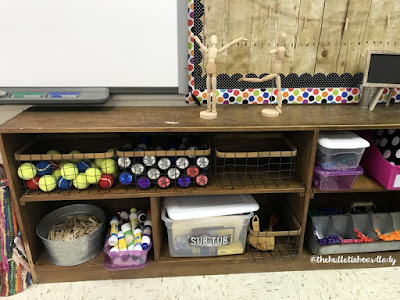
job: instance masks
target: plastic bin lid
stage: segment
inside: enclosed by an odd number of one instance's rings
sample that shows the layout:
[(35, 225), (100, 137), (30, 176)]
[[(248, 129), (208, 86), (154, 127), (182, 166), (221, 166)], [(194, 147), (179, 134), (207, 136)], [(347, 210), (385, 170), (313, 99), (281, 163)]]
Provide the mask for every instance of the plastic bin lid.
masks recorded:
[(320, 175), (325, 176), (336, 176), (355, 175), (362, 175), (364, 172), (363, 168), (360, 166), (356, 167), (358, 168), (344, 169), (328, 170), (323, 168), (323, 167), (318, 165), (314, 167), (314, 172)]
[(164, 201), (164, 205), (169, 217), (173, 220), (183, 220), (221, 216), (248, 213), (256, 211), (259, 209), (259, 205), (251, 195), (220, 195), (216, 196), (186, 196), (166, 197)]
[(318, 144), (323, 147), (330, 149), (351, 149), (366, 148), (370, 146), (370, 143), (356, 134), (350, 131), (327, 131), (323, 132), (320, 132), (318, 140)]

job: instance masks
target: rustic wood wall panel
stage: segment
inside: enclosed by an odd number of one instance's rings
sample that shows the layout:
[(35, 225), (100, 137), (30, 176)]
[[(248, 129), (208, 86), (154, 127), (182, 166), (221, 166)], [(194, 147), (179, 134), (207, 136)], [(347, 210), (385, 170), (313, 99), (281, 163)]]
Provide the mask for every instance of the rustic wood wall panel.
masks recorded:
[[(238, 37), (243, 36), (249, 39), (249, 43), (239, 43), (220, 55), (218, 59), (218, 72), (230, 75), (237, 73), (245, 74), (252, 73), (259, 75), (270, 71), (272, 58), (268, 51), (275, 47), (278, 34), (282, 31), (287, 33), (288, 37), (286, 42), (287, 52), (290, 57), (285, 59), (283, 67), (283, 74), (295, 73), (299, 74), (308, 73), (336, 73), (341, 74), (347, 72), (353, 74), (364, 71), (366, 50), (400, 50), (399, 38), (400, 34), (400, 1), (392, 0), (201, 0), (204, 5), (203, 28), (202, 35), (207, 44), (209, 37), (214, 34), (218, 36), (220, 47)], [(387, 15), (391, 15), (389, 27), (386, 20)], [(348, 17), (348, 24), (345, 31), (345, 21)], [(204, 70), (204, 59), (201, 65)]]
[(394, 49), (398, 51), (400, 50), (400, 45), (399, 41), (400, 33), (400, 1), (396, 0), (398, 1), (393, 1), (392, 15), (389, 28), (388, 29), (385, 40), (387, 42), (385, 46), (385, 50), (390, 50)]
[(339, 74), (346, 72), (353, 74), (358, 73), (358, 67), (363, 45), (362, 43), (362, 39), (364, 35), (368, 17), (371, 4), (371, 0), (360, 0), (356, 1), (349, 1), (347, 17), (349, 21), (348, 26), (348, 30), (344, 31), (344, 36), (342, 39), (342, 43), (341, 50), (339, 54), (339, 59), (336, 72)]
[[(308, 20), (310, 18), (322, 19), (325, 0), (308, 0), (306, 1), (302, 0), (300, 7), (300, 16), (306, 17), (308, 19), (301, 19), (299, 23), (297, 41), (295, 46), (295, 50), (293, 54), (294, 58), (293, 73), (299, 73), (297, 74), (308, 73), (313, 74), (315, 69), (316, 56), (322, 21)], [(280, 30), (285, 31), (284, 27), (280, 28)]]
[[(280, 34), (280, 28), (285, 28), (285, 32), (287, 36), (286, 46), (289, 57), (285, 58), (285, 62), (282, 66), (282, 73), (287, 74), (293, 73), (294, 59), (295, 46), (297, 38), (298, 31), (299, 21), (298, 17), (300, 12), (300, 0), (281, 0), (277, 6), (280, 10), (288, 12), (288, 14), (277, 14), (278, 21), (278, 27), (275, 31), (273, 36), (276, 37)], [(268, 42), (273, 46), (276, 38)], [(272, 60), (272, 56), (268, 57)], [(298, 16), (295, 18), (292, 16)], [(270, 70), (270, 66), (269, 68), (266, 70)]]
[(370, 8), (368, 17), (368, 21), (366, 25), (364, 36), (362, 42), (363, 47), (361, 52), (359, 61), (358, 66), (358, 71), (363, 72), (365, 67), (366, 51), (369, 50), (384, 50), (386, 41), (385, 40), (386, 35), (386, 31), (389, 30), (385, 25), (386, 21), (385, 19), (387, 14), (391, 14), (393, 6), (393, 0), (372, 0)]
[(325, 1), (321, 30), (319, 36), (318, 46), (316, 60), (315, 73), (322, 73), (327, 74), (332, 72), (336, 72), (343, 37), (345, 37), (345, 29), (344, 31), (345, 23), (338, 20), (344, 20), (346, 19), (348, 4), (348, 0), (336, 0), (334, 1)]
[(246, 5), (243, 5), (243, 0), (229, 0), (229, 14), (228, 21), (229, 25), (228, 30), (228, 43), (239, 37), (246, 37), (249, 41), (248, 43), (243, 41), (231, 47), (226, 51), (228, 58), (226, 68), (226, 73), (230, 74), (239, 73), (243, 74), (248, 73), (250, 58), (250, 49), (249, 45), (251, 33), (251, 26), (252, 18), (248, 18), (252, 15), (252, 11), (254, 0), (246, 0)]
[[(208, 44), (208, 40), (212, 35), (216, 35), (218, 37), (219, 43), (222, 46), (226, 44), (228, 39), (228, 28), (229, 24), (228, 19), (229, 0), (203, 0), (205, 13), (203, 14), (207, 17), (205, 22), (203, 22), (203, 32), (205, 32), (205, 35), (203, 35), (205, 43)], [(217, 70), (222, 73), (227, 63), (227, 53), (226, 51), (218, 55), (217, 66)], [(203, 64), (205, 61), (203, 58)]]
[(275, 11), (269, 11), (268, 7), (274, 7), (276, 3), (276, 0), (261, 0), (259, 1), (253, 0), (252, 24), (249, 42), (250, 48), (250, 64), (248, 68), (248, 73), (262, 74), (268, 72), (271, 68), (272, 57), (268, 51), (271, 50), (271, 37), (276, 35), (276, 31), (274, 24), (276, 17)]

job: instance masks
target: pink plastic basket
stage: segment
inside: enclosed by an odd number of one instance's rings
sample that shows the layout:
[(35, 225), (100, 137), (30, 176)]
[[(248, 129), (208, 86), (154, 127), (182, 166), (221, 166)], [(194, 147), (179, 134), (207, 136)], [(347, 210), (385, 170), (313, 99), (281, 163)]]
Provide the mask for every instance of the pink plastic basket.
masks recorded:
[(358, 134), (370, 142), (370, 147), (365, 150), (363, 157), (361, 161), (361, 166), (364, 168), (365, 172), (371, 175), (387, 189), (390, 190), (400, 190), (400, 166), (390, 164), (382, 155), (371, 138), (371, 132), (369, 131), (358, 132)]
[(142, 268), (146, 266), (148, 262), (148, 254), (152, 246), (150, 243), (150, 247), (146, 250), (140, 251), (135, 250), (131, 251), (112, 252), (110, 251), (111, 247), (108, 244), (108, 238), (105, 239), (104, 250), (103, 248), (105, 254), (104, 259), (104, 266), (106, 270), (113, 271), (126, 270), (133, 269), (137, 269)]

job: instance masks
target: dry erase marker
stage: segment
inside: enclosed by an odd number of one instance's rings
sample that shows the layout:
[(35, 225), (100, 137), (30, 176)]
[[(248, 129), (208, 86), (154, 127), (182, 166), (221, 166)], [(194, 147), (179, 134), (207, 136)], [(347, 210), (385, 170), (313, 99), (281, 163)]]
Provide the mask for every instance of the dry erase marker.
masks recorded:
[(80, 94), (79, 92), (49, 92), (48, 95), (48, 97), (53, 98), (78, 98)]
[(31, 92), (33, 93), (25, 92), (19, 92), (17, 93), (13, 93), (12, 96), (14, 98), (41, 98), (45, 96), (45, 93), (39, 92)]

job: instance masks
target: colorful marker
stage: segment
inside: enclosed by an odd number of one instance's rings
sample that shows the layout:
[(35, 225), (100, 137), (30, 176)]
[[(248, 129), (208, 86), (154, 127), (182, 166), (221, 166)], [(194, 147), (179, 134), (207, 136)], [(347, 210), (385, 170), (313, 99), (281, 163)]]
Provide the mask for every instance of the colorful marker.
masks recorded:
[(110, 222), (111, 227), (109, 241), (108, 239), (108, 243), (110, 246), (114, 246), (118, 244), (118, 223), (119, 225), (118, 218), (114, 216)]
[(48, 95), (48, 97), (53, 98), (78, 98), (80, 94), (79, 92), (49, 92)]
[(45, 93), (41, 92), (30, 92), (32, 93), (26, 92), (15, 92), (17, 93), (12, 93), (12, 97), (15, 98), (41, 98), (45, 96)]

